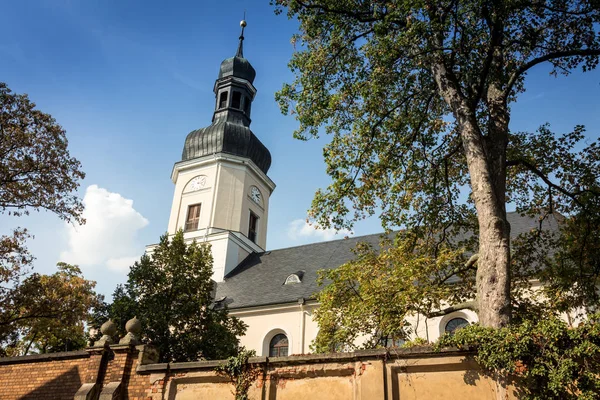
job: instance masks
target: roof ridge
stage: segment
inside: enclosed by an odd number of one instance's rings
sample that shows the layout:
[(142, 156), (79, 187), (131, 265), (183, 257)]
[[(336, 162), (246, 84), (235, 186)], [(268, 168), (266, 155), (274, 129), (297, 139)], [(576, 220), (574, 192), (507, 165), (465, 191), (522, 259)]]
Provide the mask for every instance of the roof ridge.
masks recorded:
[[(386, 231), (382, 231), (382, 232), (350, 237), (348, 236), (343, 238), (311, 243), (304, 244), (293, 246), (280, 248), (271, 250), (267, 250), (264, 252), (258, 254), (262, 254), (269, 253), (274, 251), (278, 251), (297, 248), (302, 247), (328, 243), (352, 239), (363, 238), (369, 236), (382, 235), (386, 235)], [(507, 216), (510, 214), (514, 214), (521, 215), (521, 213), (514, 211), (506, 211)], [(397, 232), (401, 230), (391, 230), (390, 233)]]
[[(297, 248), (302, 247), (317, 245), (343, 241), (348, 240), (369, 237), (367, 236), (386, 235), (385, 231), (382, 232), (350, 237), (348, 236), (343, 238), (324, 241), (304, 244), (293, 246), (275, 249), (271, 250), (267, 250), (264, 252), (258, 254), (263, 254), (272, 252), (285, 250)], [(390, 231), (393, 232), (395, 231)]]

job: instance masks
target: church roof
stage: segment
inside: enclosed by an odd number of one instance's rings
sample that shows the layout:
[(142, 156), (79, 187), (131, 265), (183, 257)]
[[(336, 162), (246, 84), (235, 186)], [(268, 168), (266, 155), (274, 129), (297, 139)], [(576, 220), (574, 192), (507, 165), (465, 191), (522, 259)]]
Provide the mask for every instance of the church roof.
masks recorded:
[[(274, 304), (295, 303), (299, 298), (311, 299), (322, 288), (316, 283), (317, 271), (324, 269), (334, 269), (356, 257), (352, 251), (360, 241), (369, 243), (377, 247), (383, 234), (379, 233), (370, 235), (317, 243), (251, 254), (231, 272), (226, 276), (224, 281), (217, 284), (216, 300), (227, 297), (224, 301), (230, 309), (234, 309)], [(511, 212), (506, 215), (511, 226), (511, 235), (513, 238), (540, 226), (537, 219)], [(292, 274), (297, 274), (302, 271), (301, 283), (286, 284), (286, 279)], [(558, 225), (555, 219), (550, 219), (549, 229), (557, 231)]]

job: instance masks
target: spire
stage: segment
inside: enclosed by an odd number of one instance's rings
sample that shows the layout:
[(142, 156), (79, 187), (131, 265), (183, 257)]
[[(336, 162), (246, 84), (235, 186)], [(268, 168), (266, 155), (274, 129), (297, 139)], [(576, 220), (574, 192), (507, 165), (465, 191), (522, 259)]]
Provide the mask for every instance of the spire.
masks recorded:
[(243, 48), (244, 32), (244, 28), (245, 28), (247, 24), (245, 20), (245, 19), (240, 22), (241, 29), (241, 33), (239, 39), (239, 43), (237, 51), (236, 56), (237, 57), (243, 58)]

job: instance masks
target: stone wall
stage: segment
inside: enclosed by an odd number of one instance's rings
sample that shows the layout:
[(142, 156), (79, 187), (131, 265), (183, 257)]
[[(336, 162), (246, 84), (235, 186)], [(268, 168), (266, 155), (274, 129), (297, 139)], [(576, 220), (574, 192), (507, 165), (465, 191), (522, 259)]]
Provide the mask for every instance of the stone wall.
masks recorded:
[[(276, 358), (257, 357), (250, 360), (260, 371), (260, 375), (250, 390), (250, 398), (258, 400), (347, 399), (359, 400), (382, 399), (388, 400), (461, 398), (461, 400), (496, 398), (496, 382), (481, 371), (469, 353), (452, 350), (436, 353), (429, 348), (391, 351), (379, 350), (332, 354), (295, 356)], [(146, 346), (113, 345), (86, 351), (0, 359), (0, 399), (87, 399), (175, 400), (198, 399), (234, 399), (233, 388), (227, 379), (215, 373), (214, 368), (221, 362), (215, 361), (155, 364), (156, 353)], [(509, 400), (518, 398), (514, 388), (508, 387)]]

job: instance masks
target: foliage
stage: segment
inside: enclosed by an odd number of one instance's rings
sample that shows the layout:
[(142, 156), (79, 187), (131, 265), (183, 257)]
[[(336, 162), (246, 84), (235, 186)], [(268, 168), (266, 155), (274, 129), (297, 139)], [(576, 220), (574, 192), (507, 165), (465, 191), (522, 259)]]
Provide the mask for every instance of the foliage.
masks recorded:
[[(341, 343), (350, 348), (356, 347), (356, 337), (368, 337), (362, 347), (379, 347), (391, 337), (401, 337), (411, 334), (404, 318), (411, 315), (432, 316), (455, 310), (460, 307), (443, 307), (444, 304), (458, 304), (476, 310), (476, 305), (466, 300), (475, 297), (475, 266), (464, 265), (465, 259), (460, 253), (476, 251), (475, 238), (450, 228), (430, 237), (420, 233), (418, 229), (399, 235), (393, 245), (383, 243), (380, 250), (363, 245), (357, 250), (357, 259), (333, 271), (323, 271), (321, 283), (327, 285), (319, 296), (322, 306), (315, 316), (321, 327), (314, 346), (321, 351), (333, 348)], [(600, 199), (591, 192), (577, 197), (571, 202), (566, 201), (567, 195), (558, 191), (552, 194), (552, 210), (536, 216), (527, 207), (531, 199), (539, 204), (532, 210), (540, 210), (547, 199), (548, 189), (541, 184), (528, 187), (527, 178), (510, 184), (530, 189), (515, 193), (513, 200), (521, 213), (529, 211), (529, 216), (537, 218), (538, 227), (517, 237), (512, 243), (511, 273), (513, 281), (511, 295), (514, 316), (516, 322), (549, 312), (558, 311), (577, 316), (592, 312), (600, 305), (598, 287), (600, 280), (600, 233), (597, 228), (600, 224)], [(545, 174), (554, 171), (561, 187), (575, 192), (580, 182), (593, 189), (600, 174), (599, 152), (595, 141), (582, 147), (583, 131), (578, 129), (571, 133), (556, 137), (543, 126), (535, 135), (515, 134), (521, 143), (526, 140), (532, 143), (521, 147), (537, 149), (540, 153), (537, 165)], [(435, 259), (453, 254), (453, 259)], [(545, 159), (542, 154), (555, 154)], [(452, 240), (439, 240), (448, 235)], [(419, 282), (419, 287), (412, 286), (412, 282)], [(569, 211), (569, 206), (579, 211)]]
[(35, 104), (30, 101), (27, 95), (15, 95), (4, 83), (0, 83), (0, 211), (16, 216), (26, 214), (31, 210), (45, 209), (54, 213), (64, 220), (82, 222), (81, 213), (84, 207), (74, 192), (79, 187), (79, 181), (85, 177), (79, 161), (70, 156), (67, 148), (68, 144), (64, 130), (50, 115), (35, 109)]
[[(19, 217), (33, 211), (46, 210), (52, 212), (65, 221), (83, 223), (81, 216), (83, 206), (80, 200), (74, 193), (84, 175), (79, 161), (70, 156), (64, 129), (49, 115), (38, 110), (26, 95), (14, 94), (4, 83), (0, 82), (0, 213)], [(77, 267), (59, 264), (59, 271), (52, 275), (29, 274), (34, 257), (30, 254), (25, 244), (30, 235), (26, 228), (15, 228), (11, 235), (0, 235), (0, 344), (1, 352), (15, 354), (26, 353), (33, 346), (42, 352), (82, 346), (82, 324), (96, 296), (93, 292), (94, 283), (83, 278)]]
[[(340, 346), (347, 349), (385, 347), (390, 340), (406, 339), (412, 334), (411, 327), (406, 321), (407, 316), (428, 315), (442, 306), (442, 301), (460, 303), (473, 296), (472, 281), (472, 267), (464, 268), (465, 262), (462, 251), (439, 247), (437, 254), (428, 253), (428, 248), (411, 234), (398, 235), (393, 244), (389, 244), (376, 254), (370, 246), (361, 243), (356, 250), (356, 258), (336, 269), (320, 271), (318, 283), (328, 283), (317, 296), (320, 306), (315, 312), (315, 320), (319, 325), (319, 330), (313, 346), (316, 352), (330, 351)], [(457, 274), (464, 279), (458, 283), (448, 284)]]
[(235, 400), (248, 400), (248, 390), (261, 373), (261, 369), (249, 363), (249, 358), (256, 356), (256, 352), (253, 350), (247, 350), (243, 347), (240, 347), (236, 355), (229, 357), (224, 364), (216, 368), (216, 370), (219, 374), (227, 376), (231, 381), (235, 388), (234, 394), (235, 396)]
[(425, 346), (429, 344), (429, 343), (426, 339), (419, 337), (416, 338), (408, 341), (407, 341), (403, 344), (402, 344), (401, 348), (410, 348), (414, 347)]
[(474, 325), (457, 330), (454, 334), (442, 337), (436, 346), (439, 348), (449, 346), (476, 350), (476, 360), (488, 371), (496, 372), (509, 379), (515, 379), (517, 384), (518, 398), (535, 400), (550, 399), (598, 399), (600, 391), (600, 326), (597, 314), (576, 327), (571, 328), (556, 315), (550, 315), (534, 320), (527, 320), (522, 323), (497, 330)]
[(475, 249), (479, 254), (476, 277), (480, 321), (487, 326), (503, 327), (511, 321), (510, 228), (506, 218), (506, 202), (513, 202), (521, 212), (537, 216), (559, 211), (569, 216), (587, 214), (600, 196), (597, 142), (581, 147), (582, 127), (559, 137), (544, 126), (536, 133), (509, 133), (510, 107), (525, 90), (524, 78), (537, 64), (549, 63), (552, 75), (567, 74), (579, 67), (586, 71), (596, 68), (600, 51), (600, 5), (596, 0), (558, 1), (403, 1), (272, 0), (277, 10), (300, 22), (300, 32), (292, 38), (297, 50), (289, 63), (296, 79), (290, 84), (285, 84), (277, 96), (282, 112), (295, 115), (300, 125), (294, 136), (303, 139), (318, 136), (322, 129), (332, 137), (323, 154), (332, 182), (328, 188), (317, 191), (309, 214), (322, 226), (349, 227), (356, 220), (378, 213), (385, 227), (410, 229), (434, 247), (440, 239), (452, 248), (452, 237), (467, 230), (478, 234)]
[(182, 361), (193, 361), (201, 358), (210, 359), (224, 359), (235, 353), (238, 345), (237, 336), (241, 336), (245, 331), (245, 325), (237, 318), (228, 316), (227, 308), (216, 308), (212, 306), (214, 283), (211, 279), (213, 262), (209, 245), (193, 243), (186, 245), (181, 229), (170, 239), (166, 234), (161, 237), (160, 242), (150, 255), (146, 254), (131, 267), (126, 285), (116, 289), (113, 303), (109, 307), (109, 315), (121, 329), (127, 320), (135, 316), (141, 321), (143, 328), (143, 338), (156, 346), (160, 354), (161, 362)]
[(26, 278), (11, 292), (11, 296), (0, 310), (0, 343), (4, 354), (13, 356), (26, 354), (32, 349), (44, 353), (82, 349), (86, 344), (84, 327), (94, 308), (102, 303), (102, 297), (94, 292), (95, 282), (86, 280), (77, 266), (59, 263), (57, 272), (51, 275), (32, 274)]

